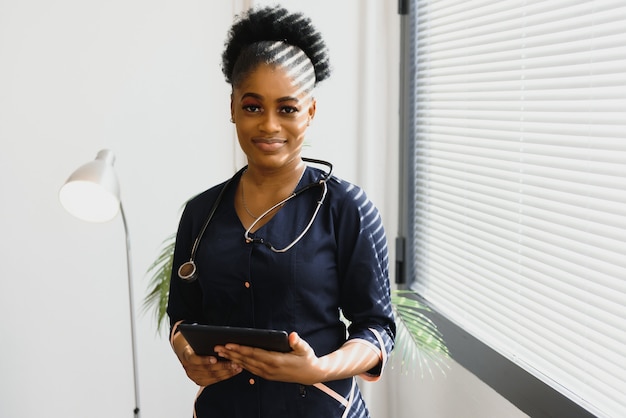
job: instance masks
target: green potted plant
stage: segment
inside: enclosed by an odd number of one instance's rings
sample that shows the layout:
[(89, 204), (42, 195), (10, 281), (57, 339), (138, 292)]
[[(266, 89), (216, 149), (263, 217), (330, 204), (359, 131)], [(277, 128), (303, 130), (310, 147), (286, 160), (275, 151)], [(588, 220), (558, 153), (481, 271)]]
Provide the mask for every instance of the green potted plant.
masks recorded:
[[(441, 334), (434, 323), (424, 314), (430, 309), (414, 297), (414, 292), (409, 290), (393, 290), (391, 297), (392, 303), (396, 316), (397, 333), (396, 344), (393, 354), (393, 360), (400, 354), (402, 369), (413, 368), (421, 371), (430, 370), (430, 364), (441, 368), (445, 359), (449, 357), (449, 352)], [(175, 234), (172, 234), (163, 241), (161, 249), (157, 257), (148, 269), (147, 273), (151, 275), (148, 287), (149, 291), (145, 297), (143, 303), (144, 312), (152, 312), (157, 322), (157, 332), (161, 332), (166, 327), (165, 323), (170, 279), (172, 270), (175, 241)]]

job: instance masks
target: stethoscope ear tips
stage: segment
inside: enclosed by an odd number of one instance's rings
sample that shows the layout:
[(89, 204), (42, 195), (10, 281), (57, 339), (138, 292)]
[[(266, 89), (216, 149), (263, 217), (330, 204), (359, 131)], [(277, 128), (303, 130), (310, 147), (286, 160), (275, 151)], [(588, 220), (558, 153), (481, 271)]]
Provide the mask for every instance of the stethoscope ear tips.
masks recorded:
[(179, 267), (178, 272), (178, 276), (185, 282), (194, 282), (197, 278), (197, 273), (196, 266), (193, 260), (184, 263)]

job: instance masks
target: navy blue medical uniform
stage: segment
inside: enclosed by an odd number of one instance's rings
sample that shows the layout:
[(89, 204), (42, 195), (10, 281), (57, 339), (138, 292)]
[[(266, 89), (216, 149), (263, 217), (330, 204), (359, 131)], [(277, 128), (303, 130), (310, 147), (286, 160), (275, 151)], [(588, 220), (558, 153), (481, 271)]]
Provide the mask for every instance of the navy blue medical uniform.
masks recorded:
[[(168, 309), (173, 334), (179, 322), (277, 329), (295, 331), (310, 344), (318, 357), (340, 348), (346, 341), (367, 344), (380, 353), (381, 363), (363, 377), (374, 380), (379, 376), (394, 343), (395, 327), (389, 291), (387, 242), (379, 213), (360, 188), (334, 177), (329, 178), (326, 199), (310, 229), (296, 245), (284, 253), (276, 253), (260, 243), (246, 243), (243, 236), (245, 231), (234, 209), (235, 192), (240, 178), (238, 173), (227, 189), (198, 248), (195, 260), (199, 277), (192, 283), (183, 282), (177, 275), (177, 268), (189, 259), (193, 243), (224, 184), (211, 188), (188, 202), (181, 219), (177, 235)], [(265, 380), (244, 370), (235, 377), (201, 389), (194, 405), (194, 416), (216, 418), (289, 418), (369, 417), (354, 378), (322, 383), (311, 386)], [(303, 231), (310, 220), (321, 194), (321, 187), (313, 187), (285, 204), (270, 221), (253, 234), (280, 249), (288, 245)], [(317, 168), (307, 167), (297, 188), (319, 180), (323, 173)], [(341, 311), (350, 324), (348, 330), (339, 316)]]

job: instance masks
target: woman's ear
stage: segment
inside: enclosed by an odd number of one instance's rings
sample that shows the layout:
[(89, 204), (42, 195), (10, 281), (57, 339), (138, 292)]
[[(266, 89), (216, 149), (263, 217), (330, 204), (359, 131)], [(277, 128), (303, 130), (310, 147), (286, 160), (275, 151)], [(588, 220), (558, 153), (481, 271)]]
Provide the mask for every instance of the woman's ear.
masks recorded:
[(231, 93), (230, 99), (231, 97), (230, 104), (230, 115), (231, 113), (230, 122), (233, 123), (234, 123), (234, 114), (233, 97)]
[(316, 112), (316, 101), (313, 97), (311, 100), (311, 103), (308, 109), (308, 122), (309, 124), (314, 117)]

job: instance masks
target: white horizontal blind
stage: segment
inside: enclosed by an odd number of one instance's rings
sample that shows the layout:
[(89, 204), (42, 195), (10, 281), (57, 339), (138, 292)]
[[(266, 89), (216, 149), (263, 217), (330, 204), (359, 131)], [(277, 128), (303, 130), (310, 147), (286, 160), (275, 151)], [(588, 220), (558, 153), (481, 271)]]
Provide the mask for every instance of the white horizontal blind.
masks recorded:
[(415, 289), (449, 319), (599, 417), (626, 417), (626, 0), (577, 1), (573, 0), (530, 1), (512, 0), (417, 0), (415, 152)]

